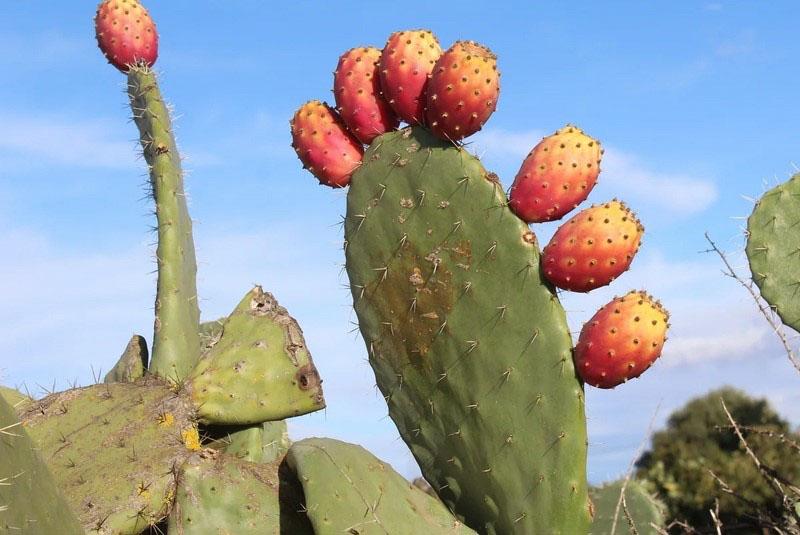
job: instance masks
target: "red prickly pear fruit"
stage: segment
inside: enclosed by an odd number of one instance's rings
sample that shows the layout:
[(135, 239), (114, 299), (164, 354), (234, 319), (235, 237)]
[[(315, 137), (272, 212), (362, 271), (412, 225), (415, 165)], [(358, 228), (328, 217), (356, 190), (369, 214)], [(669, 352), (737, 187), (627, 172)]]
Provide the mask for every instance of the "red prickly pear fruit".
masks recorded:
[(158, 37), (155, 25), (146, 9), (136, 0), (105, 0), (98, 5), (95, 21), (96, 37), (100, 49), (111, 64), (124, 73), (128, 71), (130, 66), (139, 63), (143, 63), (150, 67), (155, 63), (158, 53)]
[(643, 291), (632, 291), (622, 297), (618, 297), (604, 306), (583, 326), (574, 353), (574, 360), (578, 374), (584, 382), (599, 388), (612, 388), (630, 379), (637, 377), (650, 367), (661, 354), (669, 325), (669, 314), (660, 303)]
[(431, 31), (420, 29), (394, 32), (388, 39), (382, 51), (379, 62), (380, 80), (384, 96), (399, 118), (411, 125), (425, 123), (426, 90), (429, 76), (442, 52), (438, 40)]
[(577, 292), (587, 292), (599, 287), (607, 285), (628, 269), (640, 245), (644, 229), (632, 211), (622, 202), (614, 200), (605, 204), (595, 205), (580, 212), (570, 219), (559, 228), (542, 252), (542, 263), (545, 276), (552, 284), (560, 288)]
[(397, 127), (399, 122), (392, 109), (382, 97), (378, 67), (381, 51), (373, 47), (364, 47), (349, 50), (340, 57), (334, 76), (334, 93), (338, 111), (343, 120), (355, 137), (365, 144), (371, 143), (374, 138)]
[(554, 134), (543, 138), (527, 156), (516, 176), (510, 192), (509, 206), (516, 215), (528, 223), (536, 223), (560, 219), (586, 199), (596, 183), (600, 170), (600, 163), (603, 152), (599, 142), (584, 133), (580, 128), (568, 124)]
[(307, 169), (323, 184), (335, 188), (347, 186), (354, 170), (360, 165), (363, 155), (363, 145), (351, 135), (335, 110), (326, 104), (317, 100), (313, 100), (306, 103), (299, 108), (290, 122), (293, 141), (292, 145), (303, 165)]
[(428, 85), (426, 114), (428, 125), (437, 137), (454, 141), (462, 139), (480, 130), (496, 108), (499, 91), (499, 74), (496, 64), (496, 57), (487, 47), (471, 41), (458, 41), (438, 59)]

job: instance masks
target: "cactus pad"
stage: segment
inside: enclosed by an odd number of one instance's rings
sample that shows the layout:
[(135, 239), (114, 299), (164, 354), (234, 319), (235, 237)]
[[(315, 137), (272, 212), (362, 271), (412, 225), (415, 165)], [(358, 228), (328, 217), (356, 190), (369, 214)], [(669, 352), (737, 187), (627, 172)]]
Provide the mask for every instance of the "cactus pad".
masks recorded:
[(656, 535), (663, 532), (664, 520), (664, 507), (651, 496), (640, 483), (631, 479), (627, 484), (625, 490), (625, 498), (629, 519), (621, 505), (617, 517), (616, 528), (612, 530), (614, 526), (614, 518), (619, 500), (623, 482), (618, 481), (590, 489), (590, 496), (593, 502), (595, 513), (594, 519), (590, 529), (590, 535), (627, 535), (632, 532), (630, 525), (631, 521), (636, 532), (641, 535)]
[(0, 395), (0, 534), (35, 534), (56, 533), (64, 535), (79, 535), (84, 533), (77, 519), (59, 491), (49, 471), (23, 427), (19, 422), (13, 408)]
[(210, 450), (205, 450), (189, 458), (183, 467), (180, 474), (174, 509), (170, 516), (168, 533), (182, 535), (222, 535), (275, 534), (310, 535), (314, 533), (305, 515), (299, 513), (302, 500), (298, 484), (287, 471), (280, 469), (280, 462), (265, 464), (252, 463)]
[(381, 136), (369, 148), (351, 183), (345, 227), (347, 269), (355, 308), (377, 382), (388, 403), (391, 416), (422, 469), (447, 506), (473, 528), (485, 533), (584, 533), (590, 522), (585, 474), (586, 442), (583, 389), (575, 374), (571, 352), (572, 344), (564, 311), (550, 287), (542, 279), (539, 267), (540, 253), (533, 232), (507, 208), (507, 200), (496, 176), (487, 172), (476, 158), (416, 126)]
[(32, 401), (30, 397), (13, 388), (7, 387), (0, 385), (0, 398), (4, 400), (14, 409), (18, 412), (23, 411), (24, 406)]
[(219, 426), (215, 428), (216, 434), (222, 436), (210, 443), (208, 447), (224, 452), (237, 458), (251, 462), (264, 463), (272, 462), (284, 456), (288, 450), (290, 443), (288, 436), (287, 425), (284, 419), (246, 426), (233, 427), (229, 426)]
[(749, 261), (753, 279), (758, 286), (763, 297), (777, 313), (786, 325), (800, 332), (800, 234), (797, 226), (800, 221), (800, 173), (793, 176), (786, 182), (767, 192), (758, 202), (748, 220), (748, 237), (746, 251)]
[(191, 375), (189, 387), (198, 410), (199, 417), (204, 423), (237, 425), (258, 423), (295, 416), (318, 410), (324, 407), (320, 378), (308, 351), (299, 325), (277, 301), (257, 285), (243, 299), (223, 324), (221, 337), (204, 355)]
[(146, 340), (141, 335), (133, 335), (120, 358), (116, 364), (106, 375), (104, 379), (104, 383), (121, 382), (132, 382), (144, 376), (148, 366), (148, 352)]
[(163, 383), (150, 378), (138, 382), (97, 385), (53, 394), (31, 405), (22, 416), (25, 427), (40, 448), (43, 457), (70, 505), (87, 531), (102, 534), (136, 534), (166, 517), (170, 510), (174, 494), (176, 469), (199, 445), (197, 431), (192, 422), (193, 411), (188, 401), (177, 395)]
[(407, 533), (422, 534), (475, 533), (455, 519), (442, 503), (407, 481), (387, 464), (382, 462), (361, 447), (330, 439), (310, 438), (293, 444), (287, 456), (288, 465), (296, 471), (305, 493), (307, 513), (317, 535), (348, 533), (361, 535)]

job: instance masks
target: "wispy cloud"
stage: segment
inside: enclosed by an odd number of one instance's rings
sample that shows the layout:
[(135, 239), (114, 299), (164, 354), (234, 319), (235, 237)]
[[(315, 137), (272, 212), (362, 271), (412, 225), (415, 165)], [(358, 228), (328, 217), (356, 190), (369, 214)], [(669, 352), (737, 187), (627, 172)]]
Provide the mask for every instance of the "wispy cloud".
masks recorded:
[[(601, 181), (609, 183), (618, 194), (636, 205), (649, 204), (682, 215), (698, 213), (709, 207), (716, 199), (718, 194), (716, 186), (710, 178), (695, 176), (685, 172), (666, 170), (658, 170), (642, 161), (640, 157), (614, 146), (605, 145), (605, 153), (603, 157)], [(472, 152), (492, 158), (503, 156), (516, 157), (520, 162), (542, 138), (542, 132), (537, 130), (521, 131), (512, 131), (489, 128), (476, 135), (471, 147)]]
[(23, 115), (6, 111), (0, 111), (0, 124), (4, 125), (0, 133), (0, 162), (15, 162), (23, 159), (28, 164), (56, 164), (87, 168), (132, 169), (136, 164), (133, 157), (135, 145), (133, 141), (125, 141), (128, 136), (118, 127), (102, 119), (90, 119), (74, 117), (46, 115)]

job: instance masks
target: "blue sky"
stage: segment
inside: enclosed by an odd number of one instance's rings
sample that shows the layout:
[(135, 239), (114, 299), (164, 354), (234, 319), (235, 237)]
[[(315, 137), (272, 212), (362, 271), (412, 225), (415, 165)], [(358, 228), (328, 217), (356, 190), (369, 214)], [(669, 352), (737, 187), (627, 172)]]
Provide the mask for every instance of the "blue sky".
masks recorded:
[[(325, 383), (328, 410), (291, 421), (292, 436), (325, 435), (362, 443), (410, 477), (417, 472), (378, 395), (361, 338), (353, 330), (354, 315), (340, 264), (345, 193), (321, 187), (300, 166), (290, 146), (288, 119), (305, 99), (331, 99), (332, 71), (341, 52), (359, 45), (381, 46), (393, 30), (424, 27), (434, 30), (445, 47), (457, 39), (478, 40), (495, 50), (503, 76), (498, 110), (469, 146), (509, 185), (524, 155), (544, 135), (571, 121), (601, 140), (607, 149), (600, 183), (589, 199), (595, 203), (619, 196), (635, 208), (647, 229), (643, 247), (629, 272), (606, 288), (587, 295), (563, 295), (574, 331), (612, 296), (643, 286), (662, 299), (673, 314), (673, 329), (662, 360), (642, 378), (612, 391), (587, 391), (592, 482), (616, 477), (627, 468), (658, 406), (657, 425), (690, 397), (727, 383), (768, 398), (796, 425), (800, 423), (800, 379), (742, 289), (721, 275), (719, 260), (705, 253), (704, 230), (711, 233), (745, 274), (742, 227), (753, 197), (792, 173), (796, 159), (800, 44), (795, 28), (800, 8), (795, 2), (677, 2), (658, 10), (646, 2), (494, 3), (337, 3), (230, 1), (147, 2), (159, 27), (161, 88), (174, 106), (196, 230), (203, 315), (209, 319), (226, 315), (253, 282), (263, 284), (299, 319)], [(90, 383), (92, 368), (110, 369), (132, 332), (151, 337), (154, 284), (150, 204), (144, 196), (144, 164), (136, 157), (135, 126), (129, 122), (122, 75), (105, 63), (93, 40), (94, 1), (29, 1), (4, 4), (0, 25), (0, 251), (0, 382), (65, 388), (69, 382)], [(534, 229), (544, 242), (556, 227), (545, 224)]]

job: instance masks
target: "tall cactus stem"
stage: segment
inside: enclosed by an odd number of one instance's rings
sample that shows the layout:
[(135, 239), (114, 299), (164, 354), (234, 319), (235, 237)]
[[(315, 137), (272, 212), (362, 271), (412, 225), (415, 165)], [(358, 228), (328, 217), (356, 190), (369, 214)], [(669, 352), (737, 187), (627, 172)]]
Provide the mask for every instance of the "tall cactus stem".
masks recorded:
[(147, 66), (133, 66), (128, 73), (128, 90), (134, 120), (138, 127), (144, 156), (150, 171), (150, 183), (155, 204), (158, 227), (158, 241), (157, 254), (158, 274), (152, 357), (149, 371), (177, 383), (187, 376), (199, 358), (200, 351), (199, 326), (199, 310), (196, 286), (196, 263), (191, 220), (188, 212), (180, 160), (172, 129), (169, 112), (159, 90), (155, 73)]

